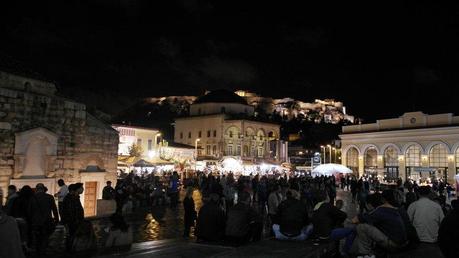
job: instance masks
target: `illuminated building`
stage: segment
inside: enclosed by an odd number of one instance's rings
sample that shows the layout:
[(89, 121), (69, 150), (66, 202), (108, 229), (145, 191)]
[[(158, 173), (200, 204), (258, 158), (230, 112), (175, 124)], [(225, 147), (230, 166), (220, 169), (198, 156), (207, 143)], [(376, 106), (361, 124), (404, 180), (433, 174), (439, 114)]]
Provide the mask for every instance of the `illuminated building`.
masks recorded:
[(191, 145), (197, 144), (198, 150), (198, 159), (218, 160), (226, 156), (236, 157), (242, 160), (249, 160), (255, 162), (260, 162), (264, 161), (281, 163), (287, 161), (287, 144), (279, 139), (280, 129), (280, 125), (267, 122), (257, 121), (254, 118), (254, 107), (247, 104), (245, 99), (232, 92), (224, 90), (217, 90), (208, 93), (196, 99), (190, 107), (190, 116), (175, 119), (175, 128), (174, 141), (179, 143)]
[(343, 126), (341, 135), (342, 143), (342, 164), (351, 168), (357, 175), (372, 174), (391, 179), (400, 177), (404, 180), (409, 179), (424, 181), (433, 178), (447, 179), (449, 183), (454, 183), (454, 178), (459, 168), (459, 117), (450, 113), (430, 115), (419, 112), (409, 112), (397, 118), (378, 120), (374, 123), (348, 126)]

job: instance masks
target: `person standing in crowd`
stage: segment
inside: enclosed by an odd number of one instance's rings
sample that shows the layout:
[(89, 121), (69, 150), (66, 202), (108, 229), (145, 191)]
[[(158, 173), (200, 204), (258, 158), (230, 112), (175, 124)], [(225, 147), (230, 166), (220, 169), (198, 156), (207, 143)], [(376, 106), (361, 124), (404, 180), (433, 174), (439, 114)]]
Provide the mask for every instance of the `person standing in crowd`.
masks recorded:
[(358, 189), (358, 183), (355, 177), (353, 176), (351, 180), (350, 185), (352, 197), (352, 203), (355, 203)]
[(431, 188), (428, 186), (421, 186), (419, 189), (420, 198), (409, 206), (407, 212), (411, 222), (416, 229), (419, 238), (421, 242), (426, 243), (437, 243), (438, 232), (439, 228), (444, 216), (441, 206), (437, 203), (429, 199), (429, 195), (431, 194)]
[(274, 224), (273, 229), (276, 239), (285, 240), (305, 240), (309, 235), (312, 230), (312, 227), (307, 227), (309, 222), (308, 214), (306, 207), (300, 200), (300, 195), (297, 191), (290, 189), (287, 193), (287, 199), (280, 204), (278, 208), (278, 214), (279, 224)]
[(278, 207), (282, 200), (281, 190), (280, 185), (276, 184), (271, 187), (273, 187), (271, 193), (269, 194), (268, 201), (268, 215), (270, 219), (272, 224), (279, 224), (277, 217), (277, 211)]
[(8, 188), (8, 193), (7, 200), (5, 206), (5, 212), (9, 215), (11, 215), (11, 212), (15, 199), (19, 197), (19, 194), (17, 193), (17, 189), (15, 185), (9, 185)]
[(170, 198), (170, 207), (172, 208), (176, 208), (178, 202), (179, 184), (178, 174), (175, 170), (170, 178), (169, 186), (168, 190), (168, 194)]
[(197, 216), (195, 208), (195, 204), (193, 198), (193, 190), (192, 186), (188, 186), (186, 189), (186, 193), (185, 197), (183, 201), (184, 211), (184, 238), (189, 238), (190, 231), (191, 227), (195, 225), (195, 221)]
[(7, 215), (0, 207), (0, 257), (17, 258), (25, 258), (25, 257), (21, 243), (21, 239), (19, 231), (18, 226), (14, 218)]
[(64, 224), (67, 226), (68, 232), (67, 241), (66, 243), (67, 251), (72, 251), (72, 244), (75, 237), (76, 232), (79, 226), (84, 220), (84, 211), (80, 201), (80, 197), (79, 195), (83, 193), (84, 189), (82, 183), (78, 183), (69, 185), (69, 194), (64, 198), (63, 207), (64, 214), (63, 219)]
[(438, 243), (441, 250), (445, 258), (455, 258), (459, 257), (459, 246), (457, 243), (457, 239), (459, 239), (459, 202), (457, 199), (451, 201), (452, 210), (446, 216), (441, 223), (438, 233)]
[(203, 198), (204, 204), (199, 211), (195, 233), (198, 239), (204, 241), (218, 241), (223, 239), (225, 230), (225, 215), (222, 209), (219, 204), (219, 196), (216, 194), (211, 194), (209, 198)]
[(58, 204), (59, 214), (62, 221), (63, 207), (63, 202), (65, 197), (69, 192), (68, 187), (65, 183), (63, 179), (59, 179), (58, 182), (58, 184), (60, 188), (58, 192), (54, 196), (58, 198)]
[[(46, 190), (45, 186), (41, 183), (36, 185), (36, 192), (31, 207), (35, 211), (32, 218), (31, 225), (35, 248), (36, 252), (39, 256), (45, 254), (46, 249), (48, 245), (48, 240), (51, 235), (55, 230), (55, 226), (59, 220), (58, 213), (54, 198), (50, 195), (45, 192)], [(53, 217), (50, 217), (52, 213)]]
[(107, 200), (111, 200), (115, 199), (115, 190), (112, 186), (112, 182), (111, 181), (107, 181), (106, 184), (107, 185), (103, 188), (102, 199)]
[(17, 197), (13, 203), (12, 208), (10, 212), (12, 217), (16, 218), (20, 232), (21, 238), (23, 244), (23, 248), (28, 251), (31, 243), (32, 237), (32, 232), (30, 227), (33, 215), (34, 210), (30, 209), (31, 204), (31, 200), (34, 194), (32, 189), (29, 185), (24, 185), (19, 192), (19, 197)]
[(262, 227), (262, 223), (261, 218), (255, 209), (252, 207), (250, 205), (251, 198), (249, 193), (245, 191), (238, 193), (238, 202), (236, 205), (229, 209), (227, 216), (227, 221), (226, 225), (225, 234), (229, 241), (238, 244), (244, 244), (253, 241), (258, 241), (261, 239)]

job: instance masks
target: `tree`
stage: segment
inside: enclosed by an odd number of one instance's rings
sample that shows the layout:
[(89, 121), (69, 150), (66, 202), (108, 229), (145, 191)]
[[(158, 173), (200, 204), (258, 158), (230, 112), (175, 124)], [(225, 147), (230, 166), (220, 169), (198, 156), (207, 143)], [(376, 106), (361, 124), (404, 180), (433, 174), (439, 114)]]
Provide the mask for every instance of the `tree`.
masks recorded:
[(140, 157), (143, 151), (141, 146), (134, 143), (129, 147), (129, 155), (132, 157)]

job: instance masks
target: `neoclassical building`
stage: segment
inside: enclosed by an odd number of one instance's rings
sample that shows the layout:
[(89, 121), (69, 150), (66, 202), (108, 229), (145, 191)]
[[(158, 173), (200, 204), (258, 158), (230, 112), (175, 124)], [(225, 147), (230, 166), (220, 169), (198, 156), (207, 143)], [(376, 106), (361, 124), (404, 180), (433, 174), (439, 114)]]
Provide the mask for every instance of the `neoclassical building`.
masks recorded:
[(215, 90), (197, 98), (190, 107), (190, 116), (176, 119), (175, 126), (174, 141), (180, 143), (198, 147), (198, 156), (202, 158), (217, 159), (227, 156), (235, 156), (243, 159), (256, 161), (261, 160), (280, 162), (285, 162), (287, 159), (287, 144), (279, 140), (280, 128), (278, 124), (256, 121), (253, 116), (254, 112), (254, 107), (249, 105), (243, 98), (232, 92), (224, 90)]
[(450, 183), (454, 183), (454, 178), (459, 169), (459, 116), (455, 116), (451, 113), (430, 115), (419, 112), (408, 112), (397, 118), (378, 120), (374, 123), (347, 126), (343, 126), (340, 137), (342, 141), (342, 164), (347, 166), (360, 176), (366, 174), (380, 175), (390, 179), (400, 177), (404, 180), (410, 178), (414, 180), (423, 180), (433, 177), (447, 179)]
[(118, 134), (111, 126), (99, 120), (87, 112), (85, 105), (56, 95), (56, 88), (55, 84), (33, 73), (21, 71), (0, 71), (0, 186), (5, 194), (9, 184), (16, 185), (19, 189), (25, 185), (30, 185), (33, 189), (37, 183), (44, 183), (51, 195), (58, 191), (57, 180), (61, 178), (68, 183), (83, 182), (85, 190), (81, 197), (81, 201), (85, 209), (85, 216), (97, 215), (98, 199), (102, 199), (102, 191), (106, 180), (116, 181)]

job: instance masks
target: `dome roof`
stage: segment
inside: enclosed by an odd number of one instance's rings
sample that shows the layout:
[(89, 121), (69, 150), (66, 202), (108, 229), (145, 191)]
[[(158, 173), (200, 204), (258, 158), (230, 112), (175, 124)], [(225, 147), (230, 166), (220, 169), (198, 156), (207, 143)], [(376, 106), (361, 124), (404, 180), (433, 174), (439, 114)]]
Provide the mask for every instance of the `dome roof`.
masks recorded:
[(214, 90), (210, 92), (205, 95), (199, 97), (195, 100), (193, 104), (208, 103), (237, 103), (241, 104), (248, 105), (246, 100), (233, 92), (227, 90), (221, 89), (217, 90)]

